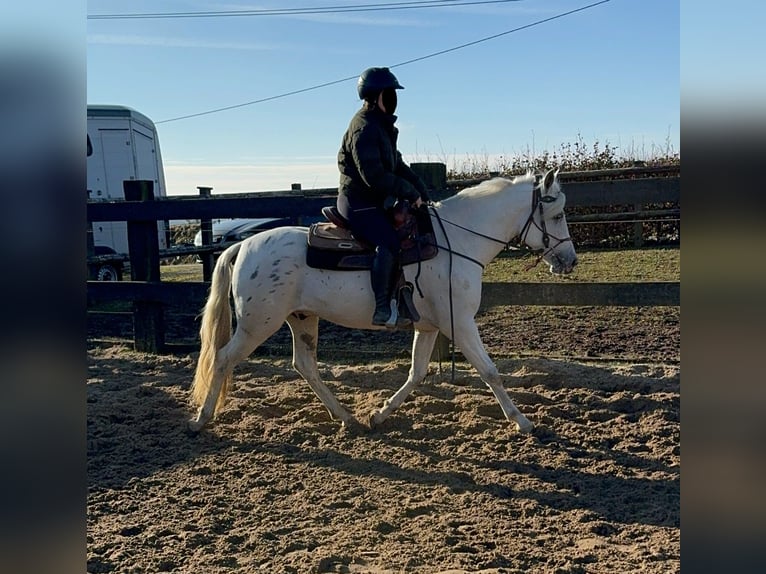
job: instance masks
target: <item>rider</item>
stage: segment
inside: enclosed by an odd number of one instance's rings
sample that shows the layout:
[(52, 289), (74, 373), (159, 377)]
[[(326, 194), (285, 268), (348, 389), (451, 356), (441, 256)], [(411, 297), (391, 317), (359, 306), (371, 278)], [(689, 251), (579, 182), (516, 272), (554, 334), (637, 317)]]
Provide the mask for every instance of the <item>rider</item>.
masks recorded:
[(399, 266), (399, 239), (392, 223), (390, 209), (397, 200), (406, 200), (416, 207), (428, 200), (425, 184), (403, 160), (397, 149), (398, 130), (394, 125), (397, 119), (394, 114), (397, 104), (397, 89), (404, 89), (390, 70), (384, 67), (373, 67), (366, 70), (358, 77), (357, 88), (359, 98), (363, 100), (363, 106), (353, 117), (344, 135), (338, 157), (340, 180), (337, 210), (348, 220), (354, 236), (375, 246), (375, 253), (371, 273), (372, 288), (375, 296), (375, 310), (372, 320), (373, 325), (386, 325), (391, 315), (390, 300), (394, 275)]

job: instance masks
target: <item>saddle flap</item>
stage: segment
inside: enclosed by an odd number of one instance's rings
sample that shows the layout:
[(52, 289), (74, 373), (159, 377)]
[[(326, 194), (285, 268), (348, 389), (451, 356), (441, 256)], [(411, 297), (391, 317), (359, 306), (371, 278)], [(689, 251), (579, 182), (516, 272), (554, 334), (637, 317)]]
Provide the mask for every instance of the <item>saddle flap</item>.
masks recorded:
[(349, 230), (341, 228), (331, 223), (319, 222), (311, 225), (309, 229), (308, 243), (310, 247), (322, 250), (337, 251), (353, 253), (369, 251), (369, 247), (365, 246), (352, 236)]

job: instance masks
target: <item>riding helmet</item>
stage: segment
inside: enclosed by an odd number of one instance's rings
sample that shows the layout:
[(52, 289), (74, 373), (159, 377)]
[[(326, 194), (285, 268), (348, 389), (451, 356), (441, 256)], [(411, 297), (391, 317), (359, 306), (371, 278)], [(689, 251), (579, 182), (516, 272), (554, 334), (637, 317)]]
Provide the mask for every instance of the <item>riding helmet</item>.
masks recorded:
[(365, 70), (360, 76), (357, 83), (357, 87), (359, 98), (364, 100), (376, 97), (378, 93), (386, 89), (404, 89), (392, 72), (386, 67), (373, 67)]

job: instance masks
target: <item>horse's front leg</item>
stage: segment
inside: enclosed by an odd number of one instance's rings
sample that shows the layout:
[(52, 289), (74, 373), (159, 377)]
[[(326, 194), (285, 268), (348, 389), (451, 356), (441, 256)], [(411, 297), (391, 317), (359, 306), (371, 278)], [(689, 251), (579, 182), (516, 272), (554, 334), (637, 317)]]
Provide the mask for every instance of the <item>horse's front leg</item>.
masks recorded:
[(466, 358), (479, 373), (481, 378), (494, 394), (507, 420), (514, 422), (519, 432), (528, 433), (532, 431), (533, 425), (519, 410), (514, 404), (503, 385), (503, 380), (497, 369), (484, 348), (475, 322), (472, 318), (465, 321), (456, 322), (455, 327), (456, 331), (455, 342)]
[(346, 428), (356, 429), (359, 425), (354, 416), (341, 406), (332, 392), (320, 378), (317, 362), (318, 317), (314, 315), (293, 314), (286, 319), (292, 333), (293, 343), (293, 367), (306, 381), (312, 390), (327, 409), (332, 419), (341, 421)]
[(369, 419), (370, 429), (380, 424), (385, 420), (402, 404), (412, 391), (426, 376), (433, 348), (439, 332), (435, 329), (430, 331), (416, 330), (413, 341), (411, 369), (407, 381), (396, 392), (392, 397), (385, 401), (383, 407), (372, 412)]

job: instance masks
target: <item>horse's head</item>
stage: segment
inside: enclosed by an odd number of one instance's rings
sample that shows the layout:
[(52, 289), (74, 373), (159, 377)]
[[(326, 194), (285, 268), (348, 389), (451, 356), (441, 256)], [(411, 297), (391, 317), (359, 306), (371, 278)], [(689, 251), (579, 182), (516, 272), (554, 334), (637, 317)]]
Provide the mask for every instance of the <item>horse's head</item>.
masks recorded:
[(539, 184), (534, 189), (533, 208), (522, 233), (522, 239), (531, 249), (542, 251), (542, 258), (550, 267), (551, 272), (557, 274), (570, 274), (578, 262), (573, 243), (569, 233), (564, 211), (565, 203), (565, 194), (561, 191), (558, 179), (558, 168), (547, 172), (541, 179)]

